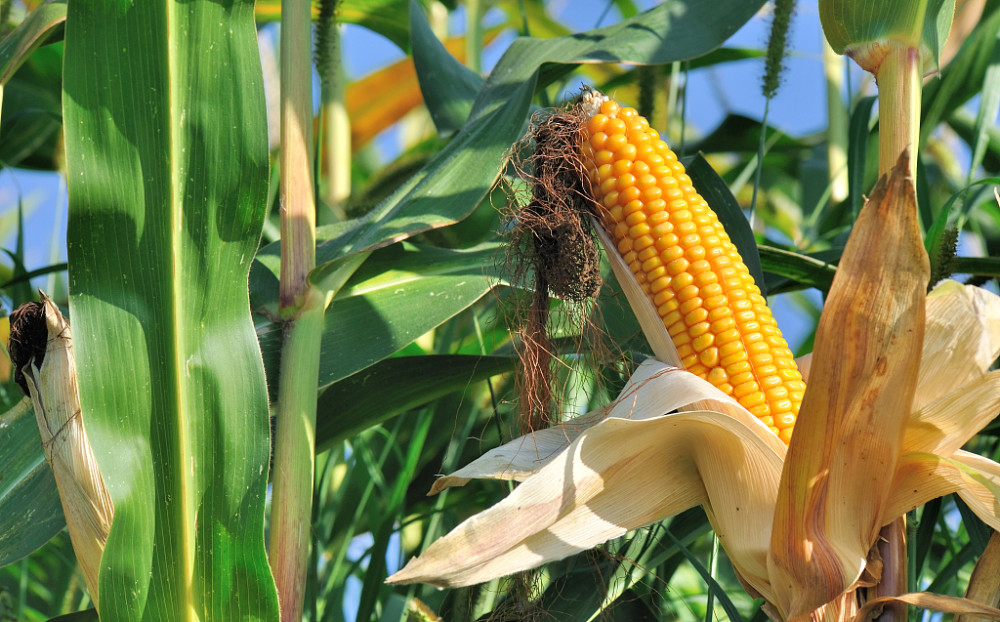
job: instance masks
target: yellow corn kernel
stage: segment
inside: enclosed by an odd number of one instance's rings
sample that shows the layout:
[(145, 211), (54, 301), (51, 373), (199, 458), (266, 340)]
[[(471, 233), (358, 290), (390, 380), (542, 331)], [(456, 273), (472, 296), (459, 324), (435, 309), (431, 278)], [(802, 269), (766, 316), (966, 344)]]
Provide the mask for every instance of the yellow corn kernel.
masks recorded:
[(596, 203), (605, 207), (605, 226), (636, 279), (651, 298), (686, 367), (736, 399), (784, 440), (789, 441), (805, 387), (793, 358), (757, 286), (715, 213), (696, 191), (677, 157), (637, 111), (603, 98), (599, 110), (586, 122), (586, 138), (581, 148), (584, 167), (597, 181), (591, 185)]

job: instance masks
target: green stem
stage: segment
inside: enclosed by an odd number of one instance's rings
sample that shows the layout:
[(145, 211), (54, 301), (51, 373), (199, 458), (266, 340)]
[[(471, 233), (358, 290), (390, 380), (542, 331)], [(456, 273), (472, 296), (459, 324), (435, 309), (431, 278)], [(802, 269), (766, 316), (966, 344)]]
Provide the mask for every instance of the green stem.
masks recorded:
[(823, 60), (826, 84), (828, 118), (827, 141), (828, 174), (831, 187), (830, 194), (830, 202), (837, 205), (848, 197), (848, 175), (847, 162), (848, 128), (849, 120), (847, 107), (843, 103), (844, 79), (844, 66), (843, 57), (835, 52), (824, 39), (823, 44)]
[(467, 20), (466, 29), (466, 66), (477, 74), (482, 72), (481, 59), (483, 44), (482, 13), (482, 5), (481, 0), (467, 0), (466, 5)]
[(282, 347), (278, 393), (279, 397), (274, 465), (271, 526), (270, 531), (270, 560), (279, 596), (282, 622), (301, 620), (311, 528), (316, 410), (316, 391), (325, 306), (325, 297), (319, 289), (310, 286), (295, 319), (286, 324), (285, 340)]
[(310, 4), (300, 1), (284, 3), (281, 18), (281, 110), (280, 114), (281, 148), (279, 157), (281, 174), (280, 190), (281, 198), (281, 240), (280, 306), (283, 318), (291, 318), (302, 303), (306, 288), (307, 276), (315, 265), (315, 204), (312, 179), (312, 96), (310, 43)]
[(919, 140), (921, 81), (921, 68), (919, 51), (916, 47), (894, 46), (886, 55), (876, 73), (876, 80), (879, 90), (879, 176), (887, 174), (896, 163), (899, 157), (906, 149), (910, 149), (910, 175), (915, 178)]
[(281, 150), (279, 155), (281, 175), (281, 266), (279, 308), (281, 316), (287, 320), (280, 362), (278, 421), (275, 443), (270, 550), (270, 560), (279, 598), (282, 622), (301, 621), (311, 530), (316, 408), (316, 392), (326, 296), (307, 280), (315, 265), (315, 205), (312, 160), (312, 95), (310, 41), (310, 3), (303, 1), (284, 2), (281, 19)]

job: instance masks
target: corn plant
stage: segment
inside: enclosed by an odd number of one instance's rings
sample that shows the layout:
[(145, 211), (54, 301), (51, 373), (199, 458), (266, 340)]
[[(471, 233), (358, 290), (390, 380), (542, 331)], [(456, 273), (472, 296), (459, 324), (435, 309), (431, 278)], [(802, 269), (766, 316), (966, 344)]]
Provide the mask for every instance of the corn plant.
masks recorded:
[[(829, 125), (816, 135), (787, 136), (773, 105), (793, 86), (780, 79), (792, 2), (777, 2), (769, 51), (735, 48), (730, 39), (766, 5), (763, 1), (615, 3), (578, 33), (562, 24), (541, 0), (451, 3), (353, 0), (305, 2), (48, 2), (0, 3), (0, 156), (5, 165), (46, 169), (64, 179), (68, 195), (67, 263), (26, 267), (28, 198), (4, 206), (0, 224), (15, 240), (0, 268), (5, 305), (22, 308), (3, 324), (10, 357), (0, 357), (0, 620), (365, 620), (694, 619), (917, 618), (918, 607), (970, 616), (999, 616), (996, 414), (1000, 404), (995, 362), (1000, 346), (996, 203), (989, 189), (1000, 161), (992, 125), (1000, 100), (994, 57), (1000, 10), (997, 3), (823, 1), (814, 6), (829, 41)], [(731, 114), (714, 129), (686, 125), (689, 77), (733, 65), (762, 68), (768, 55), (760, 121)], [(347, 80), (344, 23), (370, 29), (404, 52), (406, 58), (356, 80)], [(842, 52), (875, 77), (879, 110), (869, 88), (844, 100)], [(377, 133), (394, 126), (413, 138), (386, 162), (370, 146)], [(792, 313), (806, 326), (803, 346), (788, 345), (777, 325)], [(446, 36), (449, 10), (465, 16), (464, 36)], [(313, 108), (312, 59), (319, 75), (319, 108)], [(953, 144), (966, 145), (971, 162), (957, 164)], [(771, 315), (766, 298), (778, 293), (782, 312)], [(501, 53), (483, 72), (486, 45)]]

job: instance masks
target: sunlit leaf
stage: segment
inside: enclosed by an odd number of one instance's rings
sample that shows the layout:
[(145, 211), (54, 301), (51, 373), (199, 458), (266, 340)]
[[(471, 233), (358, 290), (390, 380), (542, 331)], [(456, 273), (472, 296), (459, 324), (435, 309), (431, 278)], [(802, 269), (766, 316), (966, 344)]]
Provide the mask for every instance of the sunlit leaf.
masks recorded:
[(6, 84), (21, 65), (25, 62), (32, 52), (47, 41), (51, 36), (58, 35), (58, 31), (62, 28), (66, 15), (66, 0), (49, 0), (34, 10), (11, 32), (0, 41), (0, 84)]
[[(326, 311), (318, 386), (325, 387), (389, 356), (469, 306), (489, 291), (497, 282), (494, 271), (497, 248), (489, 245), (467, 250), (452, 250), (398, 244), (373, 254), (340, 290)], [(265, 323), (258, 326), (258, 335), (269, 373), (269, 384), (276, 387), (281, 330), (277, 324)], [(260, 257), (264, 262), (277, 247), (268, 247)], [(266, 304), (267, 297), (259, 297), (256, 304)], [(271, 289), (271, 299), (276, 299), (277, 290)]]
[(4, 566), (20, 559), (43, 545), (65, 527), (62, 509), (53, 477), (43, 454), (36, 420), (30, 401), (25, 399), (0, 417), (0, 475), (0, 566)]
[(271, 620), (277, 618), (277, 598), (264, 551), (263, 516), (269, 454), (265, 374), (250, 317), (245, 284), (266, 209), (268, 155), (261, 71), (251, 2), (177, 4), (69, 3), (64, 91), (70, 220), (68, 235), (72, 316), (83, 409), (96, 456), (114, 503), (115, 518), (101, 565), (101, 620)]

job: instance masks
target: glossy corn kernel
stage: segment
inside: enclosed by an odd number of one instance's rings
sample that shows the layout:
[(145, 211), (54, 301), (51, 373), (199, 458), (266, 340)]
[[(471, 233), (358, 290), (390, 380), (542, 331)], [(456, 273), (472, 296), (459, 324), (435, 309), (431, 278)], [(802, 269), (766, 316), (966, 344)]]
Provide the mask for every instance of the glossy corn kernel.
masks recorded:
[(605, 225), (621, 256), (658, 311), (685, 367), (736, 399), (788, 443), (805, 389), (802, 377), (764, 299), (715, 213), (695, 190), (681, 163), (643, 116), (610, 100), (598, 100), (600, 107), (587, 121), (586, 139), (581, 148), (595, 200), (605, 208)]

